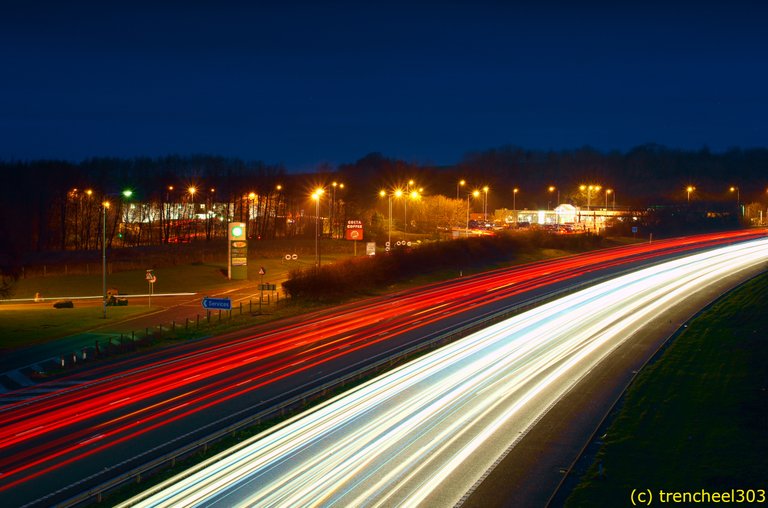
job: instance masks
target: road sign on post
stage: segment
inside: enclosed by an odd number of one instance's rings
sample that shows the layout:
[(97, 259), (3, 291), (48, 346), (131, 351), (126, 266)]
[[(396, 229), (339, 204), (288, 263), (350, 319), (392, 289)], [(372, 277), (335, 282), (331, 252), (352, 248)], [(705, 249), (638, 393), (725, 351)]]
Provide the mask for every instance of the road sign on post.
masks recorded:
[(153, 293), (153, 286), (157, 279), (151, 268), (146, 271), (146, 277), (145, 277), (148, 282), (149, 289), (148, 294), (148, 307), (151, 307), (151, 297)]
[(204, 309), (211, 310), (231, 310), (232, 307), (230, 298), (218, 298), (204, 297), (202, 301), (202, 305)]

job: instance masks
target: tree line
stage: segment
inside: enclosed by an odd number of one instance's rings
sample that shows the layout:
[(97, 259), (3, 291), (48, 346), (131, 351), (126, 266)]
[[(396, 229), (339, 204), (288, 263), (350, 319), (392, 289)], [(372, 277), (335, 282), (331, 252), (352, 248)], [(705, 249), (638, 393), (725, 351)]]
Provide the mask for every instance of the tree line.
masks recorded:
[[(93, 158), (78, 163), (52, 160), (0, 162), (0, 171), (6, 184), (0, 187), (0, 266), (7, 277), (25, 258), (41, 252), (100, 249), (105, 237), (108, 247), (128, 247), (179, 242), (209, 241), (225, 236), (227, 220), (246, 221), (252, 238), (270, 238), (314, 233), (315, 207), (308, 195), (319, 185), (334, 193), (325, 195), (321, 213), (325, 233), (340, 237), (346, 218), (362, 219), (369, 231), (380, 236), (389, 228), (388, 200), (379, 197), (379, 190), (389, 192), (412, 179), (422, 190), (423, 199), (410, 204), (398, 202), (393, 222), (396, 228), (422, 233), (463, 223), (468, 205), (478, 210), (470, 190), (486, 186), (490, 189), (485, 196), (487, 210), (510, 206), (514, 196), (517, 209), (541, 209), (560, 202), (583, 206), (586, 199), (604, 200), (604, 194), (587, 196), (579, 185), (595, 183), (615, 191), (611, 198), (620, 205), (634, 208), (677, 203), (742, 203), (763, 210), (768, 186), (768, 149), (734, 149), (717, 154), (708, 150), (686, 151), (648, 143), (625, 152), (603, 152), (589, 147), (559, 151), (537, 151), (509, 145), (468, 154), (459, 163), (447, 166), (403, 161), (374, 152), (356, 161), (333, 166), (323, 163), (313, 173), (298, 174), (287, 171), (283, 165), (208, 155), (123, 158)], [(103, 232), (104, 199), (116, 204), (107, 209), (106, 236)], [(343, 182), (345, 187), (331, 187), (331, 181)], [(133, 191), (129, 198), (120, 194), (125, 188)]]

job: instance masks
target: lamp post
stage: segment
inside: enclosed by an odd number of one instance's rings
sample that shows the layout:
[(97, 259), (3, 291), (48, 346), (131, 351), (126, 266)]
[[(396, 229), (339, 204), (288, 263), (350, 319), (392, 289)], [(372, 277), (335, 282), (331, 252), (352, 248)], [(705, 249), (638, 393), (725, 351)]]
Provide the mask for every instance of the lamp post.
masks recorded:
[(190, 240), (196, 237), (196, 224), (195, 220), (196, 216), (195, 209), (194, 199), (197, 189), (195, 186), (189, 186), (187, 190), (190, 196), (191, 204), (191, 218), (190, 216), (191, 221), (189, 230), (190, 232)]
[(483, 216), (484, 222), (487, 222), (487, 200), (488, 196), (489, 188), (488, 186), (484, 186), (483, 189), (484, 194), (483, 209)]
[(311, 196), (314, 201), (316, 205), (315, 226), (315, 240), (316, 254), (315, 259), (316, 263), (316, 268), (320, 267), (321, 262), (319, 246), (319, 211), (320, 199), (323, 193), (324, 193), (324, 189), (318, 187)]
[(107, 295), (107, 272), (106, 249), (106, 229), (107, 209), (110, 208), (110, 203), (107, 199), (108, 196), (117, 196), (122, 194), (127, 198), (131, 196), (132, 192), (129, 188), (119, 194), (117, 193), (104, 194), (104, 199), (102, 202), (102, 281), (102, 318), (106, 319)]
[(344, 183), (339, 183), (335, 181), (332, 184), (331, 203), (330, 218), (331, 238), (335, 238), (334, 230), (338, 228), (334, 228), (336, 220), (336, 201), (335, 197), (337, 186), (340, 190), (344, 188)]
[(387, 197), (388, 201), (388, 238), (387, 247), (391, 247), (391, 240), (392, 218), (392, 195), (387, 193), (383, 188), (379, 193), (380, 198)]
[[(608, 196), (613, 193), (613, 190), (611, 189), (606, 189), (605, 192), (605, 207), (606, 211), (608, 208), (608, 204), (607, 206), (608, 200)], [(615, 193), (614, 195), (614, 200), (615, 198)]]
[(106, 224), (107, 210), (111, 204), (105, 200), (102, 203), (103, 214), (102, 227), (102, 287), (102, 297), (103, 295), (102, 304), (102, 318), (106, 320), (107, 295), (106, 272)]
[(413, 196), (414, 191), (411, 191), (411, 186), (415, 185), (414, 184), (414, 180), (410, 179), (406, 186), (404, 204), (404, 233), (407, 234), (408, 225), (407, 218), (407, 204), (408, 198)]
[(587, 190), (587, 209), (590, 210), (591, 208), (591, 192), (593, 191), (598, 192), (602, 187), (598, 185), (582, 185), (579, 187), (581, 191)]
[(687, 201), (689, 205), (690, 201), (691, 193), (695, 191), (697, 189), (693, 186), (689, 186), (686, 188), (687, 196)]
[(731, 186), (730, 188), (730, 192), (735, 192), (737, 197), (736, 204), (737, 204), (738, 214), (741, 215), (740, 198), (740, 190), (738, 186)]
[(514, 187), (513, 192), (513, 211), (515, 219), (515, 224), (517, 227), (518, 221), (518, 217), (516, 207), (516, 196), (519, 191), (519, 189)]
[(550, 201), (548, 201), (548, 211), (550, 208), (551, 194), (555, 191), (557, 191), (557, 196), (556, 207), (559, 206), (560, 197), (560, 193), (559, 189), (554, 186), (550, 186), (549, 185), (548, 190), (550, 194)]
[(256, 228), (251, 226), (251, 218), (255, 215), (254, 210), (254, 206), (257, 195), (254, 191), (248, 193), (247, 198), (248, 198), (247, 203), (246, 223), (247, 225), (246, 231), (250, 231), (251, 239), (254, 235), (253, 231)]
[(457, 182), (457, 190), (456, 197), (457, 201), (459, 199), (460, 187), (461, 187), (465, 186), (466, 182), (464, 179), (462, 179)]
[(470, 197), (474, 197), (476, 198), (480, 195), (480, 191), (479, 190), (475, 190), (471, 193), (467, 193), (467, 205), (466, 228), (466, 236), (469, 236), (469, 224), (470, 204)]

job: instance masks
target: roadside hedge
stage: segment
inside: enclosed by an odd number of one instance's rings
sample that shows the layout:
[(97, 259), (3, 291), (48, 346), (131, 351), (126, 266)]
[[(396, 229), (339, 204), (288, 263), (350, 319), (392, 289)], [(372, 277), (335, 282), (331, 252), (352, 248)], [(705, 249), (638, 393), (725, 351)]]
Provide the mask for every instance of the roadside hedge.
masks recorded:
[(603, 238), (596, 235), (555, 235), (540, 231), (526, 233), (505, 234), (493, 237), (481, 237), (423, 244), (416, 247), (393, 251), (384, 255), (350, 259), (316, 268), (290, 271), (288, 280), (282, 284), (290, 298), (324, 300), (337, 300), (362, 294), (368, 294), (376, 288), (393, 284), (420, 275), (447, 270), (461, 271), (517, 261), (524, 255), (529, 255), (539, 249), (557, 249), (576, 252), (594, 249), (601, 245)]

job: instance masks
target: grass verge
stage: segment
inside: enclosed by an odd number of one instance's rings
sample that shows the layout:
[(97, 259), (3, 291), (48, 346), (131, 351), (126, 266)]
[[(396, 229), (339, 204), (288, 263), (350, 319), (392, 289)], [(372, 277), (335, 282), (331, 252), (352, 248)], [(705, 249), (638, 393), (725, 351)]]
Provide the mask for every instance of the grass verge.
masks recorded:
[(763, 274), (722, 298), (696, 319), (679, 335), (658, 360), (643, 370), (628, 390), (621, 406), (614, 415), (593, 464), (566, 502), (567, 507), (596, 506), (630, 506), (632, 489), (650, 490), (655, 500), (659, 502), (659, 491), (672, 492), (723, 492), (732, 489), (765, 489), (768, 476), (768, 438), (768, 312), (768, 274)]

